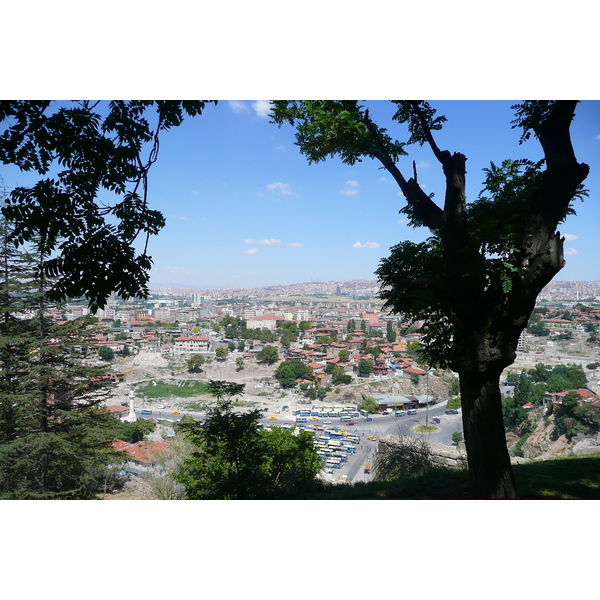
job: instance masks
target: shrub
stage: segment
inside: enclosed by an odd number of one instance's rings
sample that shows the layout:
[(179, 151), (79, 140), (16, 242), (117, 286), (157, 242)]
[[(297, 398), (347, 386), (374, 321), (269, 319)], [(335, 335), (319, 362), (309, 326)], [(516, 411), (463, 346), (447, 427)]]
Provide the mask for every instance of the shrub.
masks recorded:
[(421, 475), (428, 471), (432, 466), (432, 459), (429, 445), (422, 439), (418, 439), (405, 437), (401, 437), (397, 444), (378, 454), (375, 460), (375, 479), (378, 481), (389, 481), (403, 477), (408, 477)]

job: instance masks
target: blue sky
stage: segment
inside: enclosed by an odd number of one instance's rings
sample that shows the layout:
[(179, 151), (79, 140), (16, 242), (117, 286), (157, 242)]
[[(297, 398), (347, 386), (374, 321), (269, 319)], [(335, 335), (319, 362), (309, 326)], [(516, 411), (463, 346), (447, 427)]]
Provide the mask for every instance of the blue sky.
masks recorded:
[[(209, 106), (201, 117), (191, 119), (162, 137), (159, 159), (151, 173), (151, 204), (165, 213), (168, 225), (150, 244), (154, 262), (152, 283), (178, 283), (202, 288), (275, 285), (314, 281), (374, 279), (374, 271), (391, 246), (403, 240), (421, 241), (427, 237), (427, 229), (411, 229), (398, 212), (404, 203), (398, 187), (378, 163), (368, 160), (350, 167), (335, 158), (310, 166), (295, 145), (292, 127), (277, 127), (269, 122), (267, 101), (220, 101), (216, 107)], [(436, 137), (440, 147), (467, 155), (468, 198), (473, 199), (480, 193), (483, 168), (507, 158), (541, 158), (539, 144), (534, 140), (518, 145), (520, 131), (509, 128), (513, 115), (510, 101), (449, 101), (432, 103), (449, 120)], [(577, 158), (589, 164), (592, 170), (585, 183), (591, 194), (584, 203), (576, 203), (577, 216), (568, 218), (561, 231), (566, 237), (567, 265), (555, 279), (566, 280), (600, 280), (600, 268), (598, 259), (600, 212), (600, 101), (588, 101), (579, 105), (571, 131)], [(441, 201), (445, 186), (439, 165), (427, 147), (412, 146), (400, 166), (408, 176), (416, 160), (419, 178), (425, 190)], [(389, 119), (391, 106), (387, 101), (369, 102), (374, 118)], [(391, 134), (398, 125), (389, 121)]]
[[(154, 261), (151, 277), (152, 285), (173, 284), (197, 288), (253, 287), (329, 280), (375, 279), (374, 271), (391, 246), (403, 240), (423, 241), (429, 233), (425, 228), (411, 229), (399, 212), (404, 200), (391, 176), (374, 161), (367, 160), (349, 167), (336, 158), (310, 165), (298, 151), (291, 126), (278, 127), (270, 122), (268, 101), (219, 101), (217, 106), (209, 105), (203, 114), (162, 135), (159, 158), (150, 171), (150, 199), (152, 207), (162, 211), (168, 221), (163, 231), (151, 240), (149, 249)], [(520, 131), (510, 128), (512, 101), (443, 101), (431, 103), (449, 119), (435, 137), (440, 148), (464, 153), (467, 157), (468, 199), (474, 200), (481, 189), (482, 169), (506, 158), (541, 158), (540, 145), (533, 139), (519, 146)], [(600, 280), (598, 255), (600, 214), (600, 101), (581, 102), (571, 129), (577, 158), (592, 167), (585, 183), (591, 194), (584, 203), (576, 203), (577, 216), (569, 217), (561, 229), (565, 242), (567, 264), (556, 280)], [(435, 192), (434, 200), (443, 200), (444, 182), (439, 165), (427, 147), (412, 146), (398, 165), (408, 177), (416, 160), (419, 180), (427, 193)], [(368, 101), (373, 116), (380, 124), (389, 123), (389, 133), (403, 139), (400, 126), (389, 119), (394, 107), (387, 101)], [(4, 166), (1, 172), (7, 186), (24, 183), (30, 178)]]

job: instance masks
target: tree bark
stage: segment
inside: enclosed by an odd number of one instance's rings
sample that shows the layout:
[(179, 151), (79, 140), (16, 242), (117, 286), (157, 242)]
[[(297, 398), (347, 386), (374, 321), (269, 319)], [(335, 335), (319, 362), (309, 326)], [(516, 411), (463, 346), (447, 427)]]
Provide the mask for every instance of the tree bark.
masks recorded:
[(506, 439), (502, 413), (501, 396), (499, 385), (500, 371), (488, 369), (480, 372), (466, 371), (459, 373), (461, 390), (463, 426), (471, 483), (475, 497), (493, 499), (517, 499), (517, 491), (506, 443)]

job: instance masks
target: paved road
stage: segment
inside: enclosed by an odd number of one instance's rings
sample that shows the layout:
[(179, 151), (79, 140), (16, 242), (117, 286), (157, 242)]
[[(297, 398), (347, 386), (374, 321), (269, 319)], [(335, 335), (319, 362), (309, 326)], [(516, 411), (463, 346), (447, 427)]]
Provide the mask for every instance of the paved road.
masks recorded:
[[(402, 435), (416, 437), (422, 436), (428, 441), (452, 445), (452, 434), (456, 431), (462, 431), (462, 422), (460, 414), (452, 415), (445, 415), (445, 402), (431, 407), (418, 409), (416, 415), (407, 415), (403, 417), (398, 417), (383, 415), (372, 415), (372, 421), (365, 421), (361, 418), (354, 419), (355, 425), (349, 427), (347, 423), (342, 423), (338, 417), (321, 418), (317, 421), (309, 421), (306, 425), (326, 428), (333, 426), (337, 426), (360, 436), (361, 440), (356, 452), (348, 455), (348, 462), (344, 463), (342, 468), (332, 470), (336, 475), (345, 476), (348, 481), (370, 481), (374, 474), (364, 474), (364, 464), (373, 464), (378, 444), (377, 440), (388, 435)], [(172, 415), (173, 409), (158, 410), (154, 408), (151, 415), (142, 415), (139, 407), (135, 412), (138, 418), (163, 418), (177, 422), (185, 415), (190, 415), (198, 420), (206, 415), (202, 413), (183, 411), (178, 415)], [(277, 414), (275, 421), (266, 417), (259, 420), (263, 425), (278, 426), (288, 423), (293, 426), (296, 418), (289, 412)], [(438, 427), (438, 432), (427, 434), (420, 434), (413, 431), (414, 426), (423, 425), (427, 422)], [(433, 417), (439, 417), (440, 423), (433, 423)], [(322, 430), (316, 429), (315, 434), (319, 438)], [(368, 440), (369, 436), (376, 437), (375, 441)]]

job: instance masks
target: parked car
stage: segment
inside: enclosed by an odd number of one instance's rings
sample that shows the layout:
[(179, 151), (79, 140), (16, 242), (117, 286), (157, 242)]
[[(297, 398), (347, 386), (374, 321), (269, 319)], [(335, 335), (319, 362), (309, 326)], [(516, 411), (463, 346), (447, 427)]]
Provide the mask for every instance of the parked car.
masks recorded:
[(440, 418), (436, 416), (437, 417), (433, 417), (432, 419), (434, 423), (440, 423)]
[(354, 426), (355, 424), (355, 422), (353, 421), (351, 421), (347, 423), (347, 426)]
[(454, 409), (449, 409), (445, 411), (445, 414), (452, 415), (458, 414), (458, 410)]

